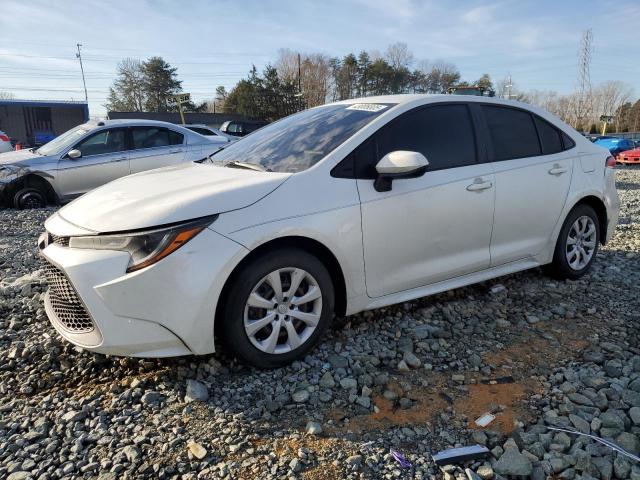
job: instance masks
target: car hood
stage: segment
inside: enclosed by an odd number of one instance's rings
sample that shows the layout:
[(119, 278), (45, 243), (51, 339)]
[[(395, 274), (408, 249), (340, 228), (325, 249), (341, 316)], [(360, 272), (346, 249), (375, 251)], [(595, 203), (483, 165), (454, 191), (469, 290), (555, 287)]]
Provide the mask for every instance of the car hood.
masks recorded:
[(27, 164), (31, 165), (34, 160), (42, 158), (48, 158), (34, 153), (29, 150), (19, 150), (17, 151), (12, 151), (4, 153), (0, 153), (0, 165), (14, 164), (17, 165), (23, 164)]
[(194, 163), (188, 163), (139, 173), (121, 178), (89, 192), (61, 209), (58, 214), (67, 221), (77, 226), (97, 232), (112, 232), (148, 228), (236, 210), (252, 204), (269, 194), (285, 181), (292, 174), (284, 173), (264, 172)]

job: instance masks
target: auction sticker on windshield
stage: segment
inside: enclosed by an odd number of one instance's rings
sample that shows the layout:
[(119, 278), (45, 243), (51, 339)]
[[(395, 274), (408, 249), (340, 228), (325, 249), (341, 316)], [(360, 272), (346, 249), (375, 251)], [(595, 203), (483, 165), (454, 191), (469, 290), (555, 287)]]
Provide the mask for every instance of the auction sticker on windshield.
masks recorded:
[(356, 110), (374, 112), (378, 112), (388, 107), (389, 106), (381, 104), (363, 103), (358, 103), (350, 106), (345, 109), (348, 110)]

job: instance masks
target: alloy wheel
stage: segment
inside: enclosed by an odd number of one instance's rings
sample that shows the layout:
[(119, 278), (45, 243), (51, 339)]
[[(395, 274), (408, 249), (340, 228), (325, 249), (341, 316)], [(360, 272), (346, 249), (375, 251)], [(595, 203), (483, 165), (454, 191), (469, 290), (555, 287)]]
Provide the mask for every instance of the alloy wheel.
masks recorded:
[(284, 354), (296, 349), (310, 339), (320, 320), (322, 311), (322, 293), (318, 283), (312, 275), (303, 269), (290, 267), (276, 270), (263, 277), (255, 286), (249, 295), (244, 308), (244, 326), (246, 335), (254, 346), (263, 352), (271, 354)]
[(589, 263), (595, 252), (597, 239), (596, 236), (597, 228), (592, 218), (586, 215), (578, 218), (571, 227), (567, 236), (565, 253), (568, 264), (570, 268), (576, 271), (584, 269)]

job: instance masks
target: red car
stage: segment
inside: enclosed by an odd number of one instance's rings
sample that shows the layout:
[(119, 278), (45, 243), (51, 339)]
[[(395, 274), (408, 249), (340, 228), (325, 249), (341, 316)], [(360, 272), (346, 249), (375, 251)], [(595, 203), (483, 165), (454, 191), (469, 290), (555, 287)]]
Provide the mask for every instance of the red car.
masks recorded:
[(623, 164), (640, 164), (640, 147), (637, 148), (620, 152), (616, 157), (616, 162)]

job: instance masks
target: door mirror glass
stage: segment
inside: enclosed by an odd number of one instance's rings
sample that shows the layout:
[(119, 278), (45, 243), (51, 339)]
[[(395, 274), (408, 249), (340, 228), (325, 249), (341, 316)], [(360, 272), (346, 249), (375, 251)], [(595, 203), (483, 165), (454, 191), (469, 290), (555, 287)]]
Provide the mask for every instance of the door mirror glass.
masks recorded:
[(394, 151), (387, 154), (380, 160), (376, 166), (377, 176), (374, 183), (374, 188), (379, 192), (391, 191), (393, 179), (399, 179), (414, 178), (422, 176), (426, 171), (429, 163), (425, 156), (418, 152), (408, 151)]
[(81, 151), (77, 149), (71, 149), (67, 154), (68, 158), (73, 160), (76, 159), (80, 158), (82, 155)]

